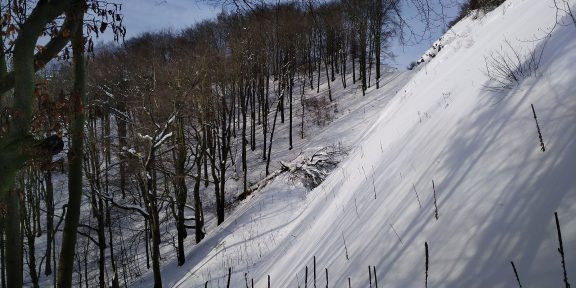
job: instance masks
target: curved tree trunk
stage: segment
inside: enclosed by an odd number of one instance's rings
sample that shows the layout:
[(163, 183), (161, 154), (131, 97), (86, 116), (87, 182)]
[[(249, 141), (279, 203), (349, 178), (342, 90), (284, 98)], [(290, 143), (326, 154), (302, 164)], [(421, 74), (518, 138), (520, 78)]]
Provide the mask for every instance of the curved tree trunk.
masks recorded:
[(6, 226), (5, 234), (7, 241), (6, 261), (7, 287), (21, 287), (23, 282), (22, 269), (22, 247), (20, 221), (20, 206), (18, 192), (13, 187), (16, 175), (27, 159), (33, 157), (33, 139), (29, 135), (29, 129), (31, 124), (34, 87), (34, 75), (36, 67), (34, 61), (34, 51), (37, 40), (46, 24), (62, 13), (71, 1), (60, 1), (40, 1), (23, 24), (19, 28), (19, 34), (14, 44), (13, 63), (14, 70), (0, 79), (5, 92), (9, 90), (9, 86), (3, 85), (9, 82), (13, 83), (14, 92), (13, 115), (7, 135), (0, 140), (0, 200), (8, 207), (5, 220)]

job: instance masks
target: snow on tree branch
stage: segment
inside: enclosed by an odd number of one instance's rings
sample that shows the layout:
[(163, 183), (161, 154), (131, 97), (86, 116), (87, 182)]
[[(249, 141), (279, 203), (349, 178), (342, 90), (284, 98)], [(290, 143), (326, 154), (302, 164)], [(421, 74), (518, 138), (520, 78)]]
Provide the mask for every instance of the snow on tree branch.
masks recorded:
[(320, 149), (308, 155), (304, 154), (299, 156), (291, 162), (280, 162), (282, 167), (250, 187), (247, 192), (238, 195), (237, 199), (242, 200), (251, 194), (262, 189), (276, 177), (286, 172), (290, 173), (293, 179), (298, 179), (310, 190), (316, 187), (325, 180), (332, 170), (336, 168), (338, 164), (348, 153), (349, 149), (340, 145), (332, 145)]
[(282, 166), (281, 170), (285, 172), (289, 172), (294, 178), (298, 178), (308, 189), (313, 189), (322, 183), (330, 173), (347, 154), (348, 153), (348, 149), (339, 145), (335, 145), (331, 146), (328, 146), (318, 150), (309, 156), (301, 155), (293, 161), (289, 163), (280, 161)]

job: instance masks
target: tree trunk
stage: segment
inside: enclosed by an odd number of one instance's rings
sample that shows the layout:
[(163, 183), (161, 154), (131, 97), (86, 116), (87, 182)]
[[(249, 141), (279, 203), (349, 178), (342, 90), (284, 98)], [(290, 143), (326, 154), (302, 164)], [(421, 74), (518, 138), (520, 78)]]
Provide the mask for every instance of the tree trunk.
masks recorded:
[(45, 192), (46, 220), (46, 243), (45, 262), (46, 260), (45, 269), (45, 275), (52, 275), (52, 251), (54, 231), (54, 198), (52, 176), (52, 172), (48, 169), (44, 172)]
[(21, 220), (23, 229), (27, 244), (27, 256), (28, 274), (34, 288), (39, 287), (39, 276), (36, 267), (35, 248), (36, 228), (34, 224), (35, 220), (33, 211), (35, 198), (39, 184), (34, 174), (33, 168), (29, 168), (24, 174), (25, 179), (22, 180), (21, 186), (26, 188), (24, 193), (26, 198), (21, 199), (21, 210), (22, 214)]
[(328, 66), (327, 62), (328, 60), (329, 59), (325, 58), (324, 63), (326, 75), (327, 80), (328, 92), (329, 101), (331, 102), (333, 101), (332, 97), (330, 80), (329, 77)]
[(108, 201), (105, 202), (106, 216), (107, 224), (109, 236), (109, 247), (111, 264), (113, 271), (112, 288), (119, 288), (119, 279), (114, 252), (113, 240), (112, 225), (110, 209)]
[(351, 50), (350, 52), (352, 68), (353, 84), (357, 83), (356, 82), (356, 67), (355, 63), (357, 46), (356, 43), (356, 38), (354, 37), (354, 33), (351, 33)]
[(252, 80), (252, 83), (251, 88), (249, 93), (250, 97), (250, 106), (251, 128), (251, 145), (250, 147), (251, 151), (255, 151), (256, 149), (256, 110), (255, 112), (256, 106), (256, 100), (255, 102), (256, 96), (256, 92), (257, 88), (256, 87), (255, 80)]
[[(226, 203), (225, 196), (225, 191), (226, 175), (228, 156), (230, 152), (230, 145), (231, 133), (230, 128), (233, 123), (231, 123), (232, 118), (227, 116), (228, 110), (227, 112), (225, 98), (222, 98), (222, 123), (220, 140), (219, 167), (219, 171), (220, 173), (219, 177), (220, 183), (219, 181), (220, 188), (219, 190), (220, 196), (218, 197), (220, 202), (217, 208), (217, 220), (218, 225), (223, 224), (225, 217), (225, 207)], [(264, 117), (265, 117), (264, 123), (267, 123), (267, 117), (265, 113)], [(267, 108), (265, 111), (267, 112)]]
[(293, 150), (293, 92), (294, 80), (294, 76), (292, 71), (290, 71), (289, 82), (289, 150)]
[(159, 218), (157, 205), (155, 199), (151, 204), (151, 217), (150, 226), (152, 237), (152, 262), (154, 278), (154, 288), (161, 288), (162, 284), (160, 266), (160, 241), (161, 243), (160, 235)]
[(7, 207), (6, 222), (6, 247), (10, 247), (6, 251), (6, 262), (7, 284), (8, 287), (22, 287), (23, 282), (22, 265), (23, 267), (22, 254), (22, 247), (20, 221), (20, 204), (19, 197), (20, 199), (19, 191), (15, 189), (10, 189), (6, 202)]
[[(0, 288), (6, 288), (6, 258), (5, 251), (5, 219), (6, 215), (2, 214), (0, 216)], [(4, 51), (4, 49), (0, 49), (0, 77), (3, 78), (8, 74), (6, 58)], [(3, 98), (9, 94), (7, 93), (0, 93), (0, 105), (2, 105)], [(0, 35), (0, 42), (4, 44), (4, 38), (1, 32)], [(0, 203), (5, 203), (6, 199), (0, 198)]]
[(240, 87), (241, 93), (241, 97), (240, 97), (242, 113), (242, 124), (241, 145), (242, 153), (241, 157), (242, 162), (243, 182), (243, 193), (247, 193), (248, 186), (247, 181), (247, 141), (246, 137), (247, 123), (247, 109), (246, 93), (245, 88), (242, 83)]
[[(195, 213), (195, 235), (196, 243), (199, 243), (203, 239), (205, 235), (203, 230), (204, 226), (204, 220), (203, 215), (202, 204), (200, 196), (200, 185), (202, 173), (201, 167), (204, 155), (204, 144), (200, 145), (197, 145), (196, 154), (197, 152), (195, 163), (196, 161), (197, 173), (195, 179), (194, 192), (193, 190)], [(198, 139), (202, 139), (202, 135), (198, 135)]]
[[(116, 121), (118, 137), (118, 143), (120, 151), (118, 153), (118, 157), (120, 161), (119, 166), (119, 181), (120, 189), (123, 200), (126, 196), (127, 168), (126, 162), (125, 151), (122, 150), (127, 147), (127, 125), (126, 121), (123, 117), (117, 116)], [(126, 108), (125, 101), (118, 101), (117, 108), (122, 114), (127, 114)]]
[(279, 108), (279, 103), (278, 103), (274, 117), (270, 138), (268, 150), (268, 156), (266, 164), (266, 170), (265, 168), (266, 174), (267, 177), (270, 174), (269, 169), (270, 162), (271, 158), (271, 151), (273, 142), (273, 138), (276, 125)]
[(266, 76), (266, 85), (264, 98), (263, 127), (263, 145), (262, 160), (266, 161), (267, 157), (267, 148), (266, 150), (267, 144), (267, 137), (269, 125), (268, 118), (269, 110), (269, 91), (270, 75), (268, 70), (267, 69)]
[[(151, 244), (151, 250), (152, 266), (154, 278), (154, 288), (162, 288), (162, 283), (160, 267), (160, 232), (159, 213), (157, 204), (156, 177), (154, 171), (155, 154), (154, 143), (149, 143), (150, 147), (149, 154), (145, 163), (144, 175), (145, 183), (143, 191), (145, 202), (149, 216), (149, 226), (152, 243)], [(203, 167), (199, 166), (199, 170)]]
[(304, 139), (304, 135), (305, 117), (305, 106), (304, 95), (306, 83), (305, 84), (306, 80), (304, 78), (304, 82), (302, 84), (301, 90), (300, 101), (302, 109), (301, 122), (301, 139)]
[[(47, 23), (59, 15), (70, 5), (70, 1), (39, 1), (27, 18), (19, 27), (18, 36), (14, 43), (13, 64), (14, 85), (13, 110), (18, 112), (13, 114), (7, 136), (0, 138), (0, 200), (7, 205), (6, 224), (5, 234), (7, 247), (6, 256), (7, 287), (21, 287), (23, 283), (22, 272), (22, 249), (20, 225), (19, 194), (13, 188), (16, 175), (27, 159), (31, 158), (30, 149), (32, 138), (28, 135), (32, 117), (33, 98), (35, 88), (34, 81), (35, 72), (34, 53), (37, 41)], [(73, 21), (77, 24), (82, 21)]]
[(381, 69), (381, 58), (380, 60), (381, 54), (381, 36), (377, 35), (375, 39), (375, 45), (376, 71), (376, 80), (375, 78), (376, 84), (376, 88), (379, 89), (380, 87)]
[(182, 266), (185, 262), (184, 245), (184, 239), (187, 237), (187, 233), (185, 223), (184, 211), (187, 197), (187, 189), (185, 181), (186, 172), (185, 169), (187, 153), (184, 135), (184, 126), (182, 117), (178, 117), (176, 139), (176, 149), (175, 153), (176, 158), (174, 162), (175, 166), (175, 189), (176, 195), (177, 217), (176, 221), (177, 223), (178, 244), (177, 248), (178, 266)]
[[(72, 39), (74, 68), (74, 85), (70, 100), (72, 111), (70, 122), (71, 147), (68, 153), (69, 168), (68, 187), (69, 191), (68, 208), (63, 231), (58, 272), (58, 287), (71, 287), (77, 234), (77, 227), (79, 222), (83, 183), (82, 174), (82, 165), (84, 117), (85, 85), (85, 72), (84, 43), (82, 26), (80, 25), (73, 33)], [(77, 4), (73, 12), (81, 23), (84, 16), (84, 9), (83, 5)]]
[(376, 17), (375, 22), (374, 44), (376, 65), (376, 88), (378, 89), (380, 88), (381, 68), (381, 53), (382, 45), (381, 41), (382, 33), (382, 27), (383, 15), (384, 11), (382, 11), (383, 7), (382, 6), (382, 1), (376, 1), (374, 12)]
[(98, 205), (97, 203), (98, 209), (97, 219), (98, 225), (98, 234), (99, 264), (99, 287), (102, 288), (106, 287), (105, 272), (106, 272), (105, 261), (106, 238), (105, 237), (105, 218), (104, 220), (105, 214), (104, 207), (102, 197), (98, 196)]
[(5, 261), (6, 263), (5, 252), (5, 224), (4, 215), (1, 215), (0, 218), (0, 287), (2, 288), (6, 288), (6, 268)]
[[(366, 53), (366, 41), (367, 43), (366, 34), (366, 28), (364, 24), (362, 24), (359, 28), (359, 32), (360, 38), (359, 36), (360, 62), (360, 75), (362, 82), (362, 92), (364, 96), (367, 88), (366, 65), (367, 58)], [(364, 20), (360, 20), (361, 22), (366, 21)]]

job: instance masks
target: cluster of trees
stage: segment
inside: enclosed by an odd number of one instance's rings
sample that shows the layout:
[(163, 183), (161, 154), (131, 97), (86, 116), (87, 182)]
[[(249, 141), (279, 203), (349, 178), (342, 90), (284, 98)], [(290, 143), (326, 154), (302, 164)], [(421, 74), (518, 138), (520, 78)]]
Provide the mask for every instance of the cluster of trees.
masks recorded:
[[(185, 239), (192, 230), (197, 243), (205, 237), (205, 213), (213, 214), (219, 226), (225, 219), (228, 205), (235, 199), (229, 188), (238, 183), (241, 195), (249, 195), (251, 181), (249, 171), (251, 155), (257, 154), (269, 175), (276, 128), (286, 124), (289, 132), (287, 148), (292, 150), (294, 137), (304, 137), (303, 120), (298, 134), (296, 116), (305, 114), (305, 89), (320, 91), (321, 87), (327, 87), (328, 97), (332, 102), (332, 83), (339, 80), (344, 87), (357, 83), (364, 94), (370, 85), (380, 86), (382, 60), (389, 54), (387, 47), (398, 26), (399, 0), (346, 0), (323, 3), (300, 2), (250, 6), (244, 13), (222, 14), (215, 20), (201, 23), (177, 33), (165, 32), (142, 35), (121, 45), (102, 46), (93, 54), (90, 35), (112, 29), (119, 38), (125, 31), (121, 24), (120, 6), (101, 1), (62, 0), (58, 1), (10, 1), (2, 4), (4, 49), (1, 59), (0, 138), (0, 287), (20, 287), (24, 276), (37, 288), (40, 284), (40, 274), (52, 275), (58, 287), (69, 287), (73, 284), (89, 287), (127, 284), (142, 273), (143, 264), (152, 269), (156, 287), (162, 287), (160, 268), (163, 247), (173, 246), (180, 266), (185, 263)], [(69, 61), (36, 74), (61, 50), (60, 57)], [(46, 46), (35, 47), (41, 32), (52, 38)], [(62, 150), (68, 153), (61, 166), (52, 158)], [(63, 175), (68, 179), (67, 185), (59, 185)], [(46, 234), (40, 247), (37, 239)], [(60, 193), (64, 186), (68, 193)]]

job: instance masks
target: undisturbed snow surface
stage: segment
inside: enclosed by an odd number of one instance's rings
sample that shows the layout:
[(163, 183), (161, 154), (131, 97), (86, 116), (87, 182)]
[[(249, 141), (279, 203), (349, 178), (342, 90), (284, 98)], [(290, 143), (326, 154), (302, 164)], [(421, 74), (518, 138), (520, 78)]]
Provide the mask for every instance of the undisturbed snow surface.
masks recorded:
[[(576, 143), (576, 27), (572, 25), (556, 27), (547, 43), (536, 75), (523, 79), (518, 86), (500, 91), (489, 90), (484, 58), (491, 51), (506, 51), (505, 40), (524, 53), (544, 46), (542, 39), (554, 24), (556, 11), (551, 0), (509, 0), (496, 10), (479, 19), (464, 19), (442, 38), (443, 48), (437, 56), (419, 67), (407, 83), (373, 119), (363, 120), (365, 130), (353, 132), (358, 135), (347, 142), (353, 149), (348, 158), (316, 189), (308, 191), (297, 181), (283, 175), (240, 205), (232, 216), (190, 252), (184, 267), (176, 267), (172, 262), (164, 267), (163, 278), (165, 285), (181, 287), (212, 287), (225, 287), (228, 267), (232, 268), (232, 287), (242, 287), (253, 278), (255, 287), (266, 287), (268, 274), (273, 287), (304, 287), (305, 266), (309, 267), (308, 284), (311, 288), (313, 256), (317, 256), (317, 287), (325, 287), (325, 267), (329, 270), (330, 287), (345, 287), (350, 276), (352, 287), (368, 287), (368, 266), (375, 266), (379, 287), (423, 287), (425, 264), (424, 242), (428, 243), (430, 250), (429, 287), (514, 287), (517, 283), (509, 261), (514, 261), (523, 285), (530, 287), (563, 287), (562, 272), (554, 216), (556, 210), (561, 221), (568, 278), (576, 286)], [(534, 104), (547, 152), (541, 151), (530, 103)], [(365, 101), (380, 99), (392, 90), (385, 87), (367, 94)], [(439, 217), (435, 220), (432, 180), (435, 184)], [(359, 123), (352, 121), (339, 123), (339, 131)], [(334, 144), (334, 137), (327, 137), (326, 145)]]

